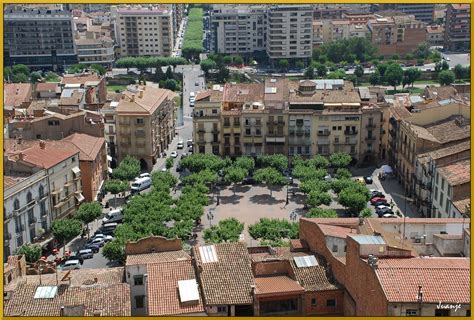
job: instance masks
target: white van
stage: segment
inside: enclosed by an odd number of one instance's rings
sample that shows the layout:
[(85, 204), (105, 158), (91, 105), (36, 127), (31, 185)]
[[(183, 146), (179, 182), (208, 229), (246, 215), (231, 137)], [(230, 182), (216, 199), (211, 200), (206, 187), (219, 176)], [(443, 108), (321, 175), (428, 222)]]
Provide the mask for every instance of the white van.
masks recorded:
[(193, 98), (195, 98), (195, 93), (194, 92), (190, 92), (190, 99)]
[(177, 149), (183, 149), (184, 147), (184, 142), (183, 140), (179, 140), (177, 145)]
[(123, 209), (119, 208), (119, 209), (112, 210), (106, 214), (106, 216), (102, 219), (103, 223), (104, 224), (111, 220), (119, 218), (123, 218)]
[(132, 183), (131, 188), (131, 192), (132, 194), (137, 193), (150, 187), (151, 185), (151, 180), (149, 177), (146, 177), (137, 179)]

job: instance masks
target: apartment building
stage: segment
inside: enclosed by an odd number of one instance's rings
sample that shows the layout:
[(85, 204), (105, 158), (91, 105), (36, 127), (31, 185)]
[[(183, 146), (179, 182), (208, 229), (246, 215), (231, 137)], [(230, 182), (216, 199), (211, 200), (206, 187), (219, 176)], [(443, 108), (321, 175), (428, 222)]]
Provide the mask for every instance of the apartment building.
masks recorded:
[[(224, 88), (220, 86), (215, 86), (212, 90), (208, 90), (200, 92), (196, 95), (196, 100), (194, 108), (193, 121), (194, 141), (194, 152), (220, 155), (225, 154), (230, 155), (231, 138), (232, 130), (230, 127), (230, 123), (224, 122), (225, 127), (221, 128), (221, 106)], [(221, 135), (224, 135), (224, 145), (221, 144)], [(236, 134), (236, 136), (240, 137), (240, 125)], [(233, 144), (235, 147), (235, 136), (233, 136)], [(221, 146), (223, 146), (224, 150), (221, 150)]]
[[(322, 256), (329, 265), (336, 281), (345, 288), (344, 301), (344, 316), (429, 316), (470, 315), (469, 285), (470, 271), (468, 254), (470, 248), (464, 244), (469, 243), (469, 219), (421, 219), (411, 218), (406, 220), (397, 218), (387, 219), (372, 218), (368, 219), (351, 218), (325, 219), (315, 219), (301, 218), (300, 223), (300, 240), (305, 242), (311, 252), (318, 256)], [(439, 301), (446, 301), (453, 298), (460, 305), (457, 311), (440, 308)], [(449, 298), (447, 292), (451, 295), (456, 292), (457, 297)]]
[(444, 48), (451, 51), (464, 51), (469, 50), (470, 46), (470, 4), (448, 4), (446, 14), (445, 25)]
[(436, 25), (434, 26), (428, 26), (426, 29), (427, 36), (426, 41), (432, 46), (443, 46), (444, 42), (444, 31), (445, 33), (444, 27)]
[(142, 170), (150, 171), (157, 160), (171, 142), (175, 135), (175, 110), (174, 93), (168, 90), (145, 86), (146, 85), (130, 85), (123, 93), (116, 109), (116, 121), (118, 152), (118, 159), (119, 163), (127, 154), (133, 156), (140, 160), (141, 164)]
[(313, 17), (315, 20), (332, 19), (341, 19), (343, 14), (347, 12), (351, 11), (351, 9), (350, 5), (346, 4), (317, 4), (313, 5)]
[(4, 184), (5, 188), (4, 195), (4, 254), (3, 258), (5, 262), (9, 256), (14, 254), (18, 248), (25, 244), (36, 242), (40, 236), (49, 231), (50, 226), (52, 221), (49, 194), (49, 189), (48, 176), (45, 170), (41, 170), (29, 176), (16, 176), (4, 175)]
[(43, 140), (19, 141), (10, 140), (6, 146), (5, 156), (4, 158), (5, 174), (10, 175), (31, 175), (41, 170), (46, 171), (50, 191), (51, 211), (47, 223), (48, 227), (55, 220), (72, 216), (76, 211), (78, 207), (85, 199), (82, 194), (81, 173), (79, 166), (79, 151), (66, 143), (62, 143), (58, 141), (51, 141), (47, 142)]
[(291, 5), (275, 5), (269, 7), (267, 14), (267, 32), (268, 40), (266, 46), (267, 54), (272, 61), (280, 59), (298, 58), (299, 59), (309, 59), (312, 55), (312, 44), (313, 40), (312, 33), (312, 6), (308, 5), (301, 5), (297, 6)]
[(382, 12), (377, 12), (374, 19), (369, 19), (367, 26), (370, 32), (370, 37), (371, 41), (378, 49), (379, 53), (387, 56), (396, 54), (403, 55), (411, 52), (421, 43), (426, 42), (426, 24), (415, 19), (414, 15), (406, 15), (403, 13), (395, 11), (386, 11)]
[(347, 20), (349, 21), (351, 25), (366, 25), (367, 23), (370, 19), (374, 19), (375, 17), (372, 13), (366, 12), (353, 11), (350, 11), (342, 13), (342, 20)]
[[(433, 217), (442, 218), (462, 218), (462, 215), (456, 216), (452, 216), (455, 211), (454, 204), (456, 201), (468, 199), (470, 198), (470, 159), (465, 159), (454, 162), (438, 168), (434, 174), (435, 178), (433, 182), (432, 210), (431, 211)], [(466, 208), (458, 208), (461, 210), (466, 210)]]
[(21, 137), (26, 140), (33, 139), (44, 139), (59, 140), (73, 133), (84, 133), (96, 137), (104, 137), (104, 127), (103, 120), (94, 113), (87, 111), (81, 111), (68, 115), (48, 111), (44, 111), (42, 115), (37, 117), (33, 115), (21, 116), (16, 117), (8, 124), (8, 136), (12, 138)]
[(408, 15), (414, 15), (416, 20), (421, 21), (428, 24), (433, 22), (434, 18), (435, 4), (420, 4), (422, 3), (414, 4), (410, 4), (406, 3), (404, 4), (380, 4), (380, 10), (388, 10), (393, 9), (404, 13)]
[(73, 18), (71, 12), (62, 9), (62, 5), (57, 5), (44, 8), (30, 5), (14, 5), (4, 7), (4, 66), (12, 66), (16, 64), (24, 64), (34, 69), (40, 69), (61, 70), (70, 65), (76, 64), (78, 60), (76, 48), (74, 42)]
[(314, 20), (313, 21), (313, 48), (315, 48), (319, 46), (324, 43), (323, 32), (324, 26), (322, 21)]
[(73, 90), (82, 89), (84, 90), (85, 97), (84, 102), (87, 105), (101, 105), (106, 102), (107, 95), (106, 78), (107, 77), (94, 73), (85, 72), (81, 74), (69, 75), (64, 75), (61, 80), (60, 84), (62, 89), (69, 89)]
[(118, 150), (117, 138), (116, 119), (116, 109), (119, 103), (118, 103), (122, 94), (116, 93), (114, 94), (110, 94), (110, 98), (108, 95), (108, 102), (100, 109), (100, 113), (103, 115), (104, 121), (104, 131), (106, 142), (107, 150), (107, 154), (109, 158), (111, 168), (115, 168), (117, 164)]
[[(426, 153), (417, 156), (415, 166), (415, 203), (417, 206), (419, 211), (423, 216), (430, 217), (435, 217), (432, 214), (433, 190), (437, 169), (458, 161), (470, 158), (470, 141), (466, 141), (451, 146)], [(453, 202), (452, 210), (448, 217), (460, 217), (462, 216), (461, 212), (464, 212), (468, 203), (463, 203), (464, 201), (463, 195), (457, 195), (457, 200)], [(466, 198), (470, 201), (469, 197)], [(460, 211), (458, 206), (460, 206)]]
[(98, 64), (102, 65), (107, 68), (111, 67), (115, 60), (114, 45), (113, 40), (101, 39), (76, 39), (75, 41), (77, 49), (79, 63), (86, 64)]
[(85, 134), (75, 133), (60, 141), (68, 143), (79, 151), (79, 167), (82, 173), (82, 189), (86, 202), (96, 201), (100, 200), (101, 190), (104, 182), (108, 176), (108, 168), (107, 151), (104, 137), (95, 137)]
[(129, 5), (116, 8), (112, 7), (112, 15), (116, 15), (116, 34), (120, 51), (120, 56), (170, 56), (174, 45), (174, 38), (173, 13), (171, 7), (159, 7), (151, 5), (147, 6), (135, 5)]
[(212, 6), (210, 17), (211, 34), (211, 50), (218, 53), (239, 54), (243, 55), (266, 50), (266, 41), (267, 35), (266, 31), (267, 25), (266, 17), (267, 5), (239, 5), (217, 4)]
[(390, 123), (398, 123), (390, 128), (390, 134), (396, 136), (389, 145), (390, 151), (389, 155), (394, 166), (399, 179), (403, 184), (409, 195), (414, 194), (415, 184), (415, 163), (417, 155), (452, 145), (469, 139), (470, 133), (470, 128), (469, 124), (470, 114), (469, 106), (458, 102), (456, 103), (442, 104), (415, 110), (415, 113), (411, 113), (402, 107), (394, 107), (391, 111), (394, 118), (400, 117), (399, 120), (391, 120)]

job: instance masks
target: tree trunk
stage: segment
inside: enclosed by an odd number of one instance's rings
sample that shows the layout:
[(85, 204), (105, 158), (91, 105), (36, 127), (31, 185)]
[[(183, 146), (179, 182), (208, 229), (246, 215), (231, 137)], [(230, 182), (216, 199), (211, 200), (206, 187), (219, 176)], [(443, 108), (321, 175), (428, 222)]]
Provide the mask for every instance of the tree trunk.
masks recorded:
[(272, 186), (269, 186), (270, 191), (270, 195), (272, 198)]
[(236, 183), (234, 183), (233, 186), (233, 194), (235, 197), (236, 193), (236, 189), (235, 191), (236, 187)]

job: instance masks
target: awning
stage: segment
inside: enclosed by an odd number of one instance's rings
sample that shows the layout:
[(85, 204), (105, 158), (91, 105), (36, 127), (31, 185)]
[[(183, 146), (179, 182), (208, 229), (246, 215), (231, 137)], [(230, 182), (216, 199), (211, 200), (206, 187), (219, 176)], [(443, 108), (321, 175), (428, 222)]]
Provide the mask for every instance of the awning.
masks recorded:
[(108, 161), (112, 161), (113, 160), (111, 156), (107, 155), (107, 159)]
[(81, 172), (79, 168), (80, 167), (75, 166), (77, 167), (73, 167), (72, 170), (75, 175), (79, 174)]
[(75, 195), (76, 200), (80, 203), (81, 202), (85, 200), (84, 195), (83, 197), (82, 193), (79, 193)]

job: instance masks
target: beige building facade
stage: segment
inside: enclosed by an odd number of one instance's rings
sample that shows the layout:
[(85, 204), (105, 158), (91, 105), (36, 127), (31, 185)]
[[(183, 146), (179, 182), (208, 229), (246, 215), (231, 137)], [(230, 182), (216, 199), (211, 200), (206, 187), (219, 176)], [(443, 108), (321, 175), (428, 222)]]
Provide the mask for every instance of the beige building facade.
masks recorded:
[(175, 134), (175, 128), (176, 127), (174, 94), (172, 91), (141, 85), (131, 85), (123, 93), (116, 109), (116, 121), (118, 152), (118, 159), (119, 163), (127, 154), (133, 156), (140, 160), (142, 169), (147, 171), (151, 170), (156, 161), (171, 142)]

